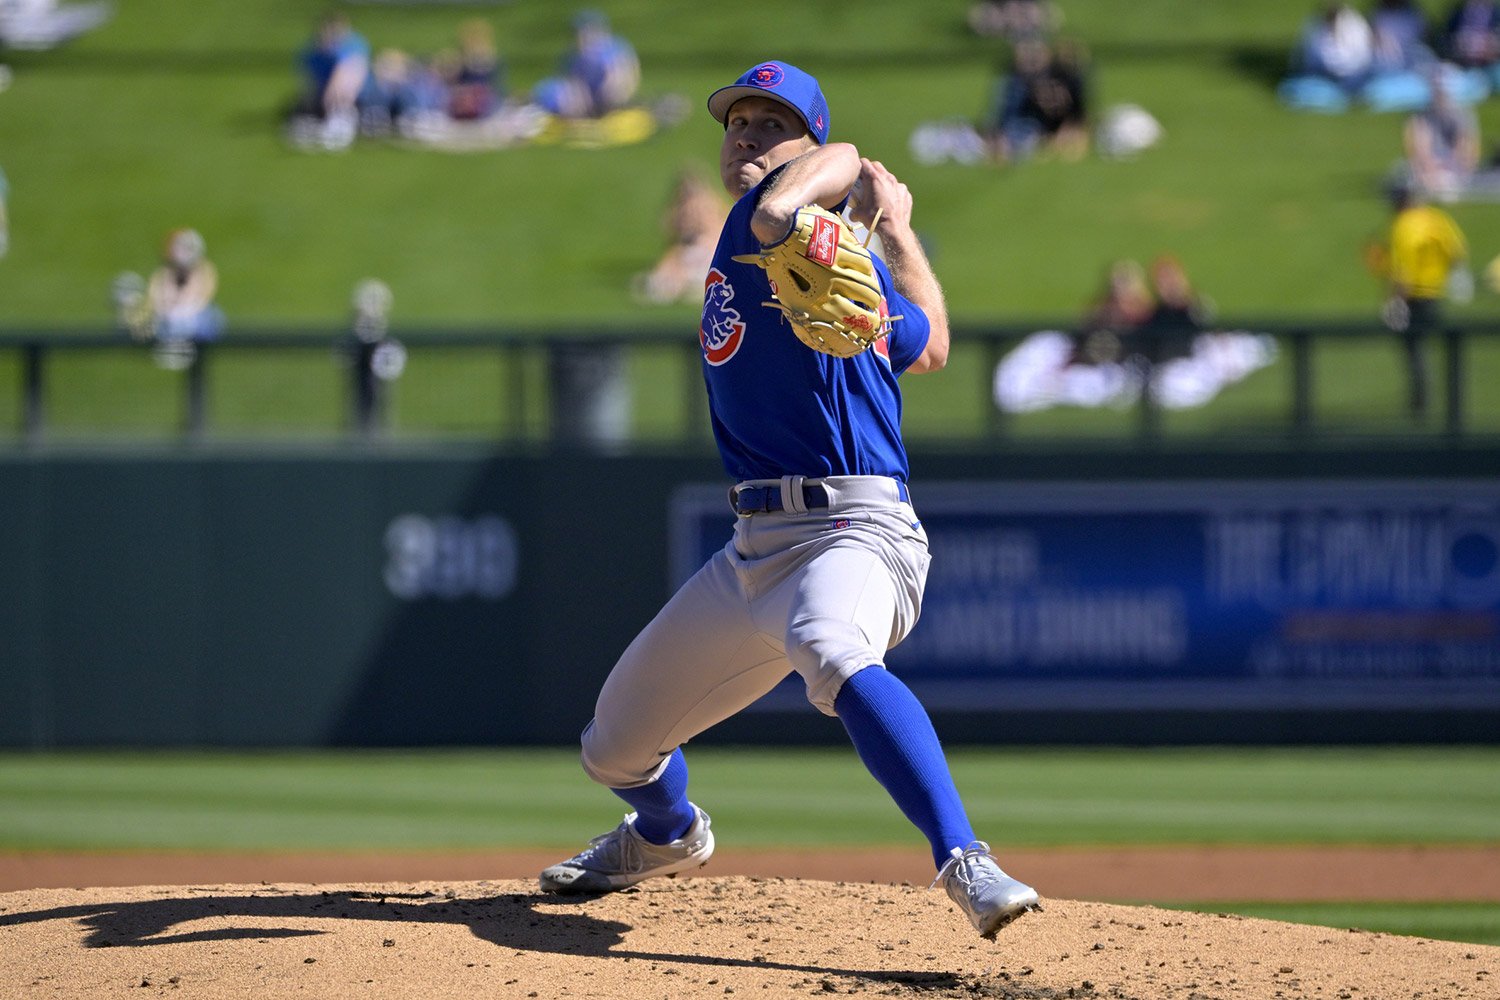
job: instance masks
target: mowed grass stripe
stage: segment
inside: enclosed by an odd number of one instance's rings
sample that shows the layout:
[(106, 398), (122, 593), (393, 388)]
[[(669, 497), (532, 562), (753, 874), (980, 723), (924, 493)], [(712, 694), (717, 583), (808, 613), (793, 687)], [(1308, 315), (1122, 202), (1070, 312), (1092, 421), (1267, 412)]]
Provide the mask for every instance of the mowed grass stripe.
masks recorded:
[(1350, 930), (1389, 933), (1500, 946), (1500, 906), (1487, 903), (1379, 903), (1277, 903), (1232, 901), (1214, 905), (1172, 906), (1168, 908), (1207, 912), (1226, 912), (1261, 918)]
[[(16, 754), (0, 756), (0, 849), (233, 849), (506, 847), (571, 844), (618, 821), (624, 804), (583, 777), (571, 748), (545, 751), (390, 751), (310, 753)], [(1013, 845), (1199, 843), (1479, 843), (1500, 841), (1500, 789), (1495, 781), (1500, 748), (1402, 748), (1275, 750), (1086, 751), (960, 748), (950, 758), (976, 827)], [(704, 747), (690, 753), (694, 794), (744, 846), (907, 844), (912, 830), (850, 751), (834, 748), (802, 751)]]

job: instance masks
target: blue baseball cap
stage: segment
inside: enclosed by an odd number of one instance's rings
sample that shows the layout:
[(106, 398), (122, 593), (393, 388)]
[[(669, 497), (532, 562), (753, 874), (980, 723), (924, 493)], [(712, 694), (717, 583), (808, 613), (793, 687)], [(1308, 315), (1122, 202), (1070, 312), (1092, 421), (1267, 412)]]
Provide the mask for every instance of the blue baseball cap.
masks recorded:
[(816, 78), (790, 64), (779, 61), (768, 61), (757, 65), (746, 72), (731, 85), (718, 89), (709, 96), (707, 104), (710, 112), (721, 124), (725, 124), (728, 113), (733, 104), (743, 98), (753, 96), (768, 98), (784, 104), (797, 113), (814, 139), (821, 145), (827, 141), (829, 118), (828, 105)]

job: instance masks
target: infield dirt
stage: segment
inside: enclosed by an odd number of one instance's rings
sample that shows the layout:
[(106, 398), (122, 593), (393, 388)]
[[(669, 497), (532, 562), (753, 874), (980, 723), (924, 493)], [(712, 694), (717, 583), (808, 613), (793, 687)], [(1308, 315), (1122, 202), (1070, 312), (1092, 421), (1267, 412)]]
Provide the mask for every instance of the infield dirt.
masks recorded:
[[(1314, 998), (1321, 1000), (1492, 1000), (1500, 995), (1500, 948), (1114, 903), (1082, 902), (1044, 893), (1045, 910), (1020, 919), (991, 942), (979, 939), (942, 893), (920, 884), (783, 878), (709, 872), (735, 866), (716, 860), (700, 877), (656, 881), (604, 898), (571, 900), (537, 894), (533, 879), (228, 884), (23, 890), (0, 894), (0, 997), (105, 997), (109, 996), (403, 998), (666, 998), (741, 995), (768, 998), (857, 993), (912, 998), (1183, 1000)], [(1439, 889), (1423, 898), (1493, 898), (1494, 852), (1481, 848), (1464, 897)], [(1006, 859), (1011, 871), (1049, 887), (1023, 860)], [(1245, 876), (1247, 890), (1278, 856), (1274, 852)], [(1186, 849), (1186, 874), (1209, 870)], [(1070, 858), (1075, 868), (1099, 863), (1081, 851)], [(1385, 879), (1390, 898), (1405, 898), (1398, 880)], [(1331, 854), (1322, 864), (1330, 873), (1341, 867)], [(1228, 855), (1230, 869), (1253, 859)]]

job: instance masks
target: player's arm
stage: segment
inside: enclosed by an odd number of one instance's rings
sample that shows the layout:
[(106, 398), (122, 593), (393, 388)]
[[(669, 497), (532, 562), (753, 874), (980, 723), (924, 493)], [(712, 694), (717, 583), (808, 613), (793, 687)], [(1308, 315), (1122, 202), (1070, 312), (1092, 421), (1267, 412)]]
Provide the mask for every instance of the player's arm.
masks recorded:
[(788, 235), (797, 209), (815, 203), (830, 210), (844, 200), (861, 172), (861, 161), (856, 147), (847, 143), (831, 143), (824, 146), (818, 146), (790, 160), (762, 193), (750, 223), (753, 234), (764, 245), (777, 243)]
[(863, 225), (870, 226), (878, 209), (881, 214), (876, 230), (880, 238), (883, 256), (898, 292), (923, 310), (929, 320), (930, 332), (925, 350), (908, 369), (909, 374), (941, 370), (946, 365), (949, 352), (949, 327), (944, 294), (911, 224), (913, 200), (909, 189), (878, 161), (862, 159), (851, 218)]

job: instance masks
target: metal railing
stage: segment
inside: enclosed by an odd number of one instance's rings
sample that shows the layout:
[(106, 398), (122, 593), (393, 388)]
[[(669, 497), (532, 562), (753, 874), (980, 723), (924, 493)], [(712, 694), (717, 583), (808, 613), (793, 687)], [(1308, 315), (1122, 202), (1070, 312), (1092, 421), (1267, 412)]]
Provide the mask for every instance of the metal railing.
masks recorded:
[[(50, 366), (57, 355), (80, 351), (109, 352), (178, 351), (172, 366), (181, 373), (181, 438), (201, 441), (211, 433), (209, 372), (227, 358), (243, 352), (288, 351), (339, 357), (348, 389), (345, 420), (349, 433), (366, 438), (379, 438), (387, 422), (387, 382), (406, 356), (432, 350), (497, 352), (505, 359), (506, 385), (496, 387), (501, 439), (521, 439), (533, 409), (540, 406), (548, 412), (548, 441), (595, 445), (613, 436), (618, 414), (609, 399), (609, 386), (626, 376), (623, 361), (634, 348), (664, 349), (681, 359), (682, 440), (702, 441), (706, 419), (698, 343), (678, 325), (624, 329), (411, 329), (363, 339), (350, 330), (237, 328), (219, 341), (175, 346), (134, 340), (121, 332), (64, 330), (0, 331), (0, 356), (19, 355), (20, 401), (17, 427), (21, 444), (39, 444), (49, 437)], [(1354, 338), (1394, 343), (1399, 335), (1366, 318), (1351, 320), (1216, 321), (1215, 329), (1250, 331), (1275, 337), (1285, 348), (1290, 392), (1286, 425), (1292, 437), (1306, 439), (1320, 435), (1315, 384), (1318, 348), (1329, 342)], [(1472, 339), (1500, 336), (1500, 320), (1449, 321), (1425, 338), (1442, 351), (1440, 434), (1451, 440), (1470, 440), (1491, 433), (1471, 428), (1466, 360)], [(956, 326), (954, 343), (978, 347), (989, 374), (1010, 349), (1036, 330), (1069, 330), (1065, 322), (1012, 323)], [(1147, 442), (1161, 435), (1163, 408), (1149, 387), (1153, 337), (1137, 333), (1145, 388), (1136, 405), (1136, 437)], [(982, 379), (983, 436), (1004, 441), (1015, 418), (995, 405), (990, 377)], [(543, 389), (526, 374), (541, 365), (548, 374)]]

